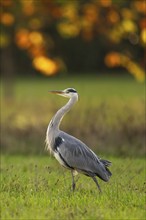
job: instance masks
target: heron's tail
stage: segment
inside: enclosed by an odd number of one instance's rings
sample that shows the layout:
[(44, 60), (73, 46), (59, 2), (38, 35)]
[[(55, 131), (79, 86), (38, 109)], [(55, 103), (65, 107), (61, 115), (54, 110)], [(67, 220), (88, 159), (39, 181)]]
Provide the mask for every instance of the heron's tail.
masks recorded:
[(112, 176), (112, 173), (110, 171), (107, 167), (105, 167), (106, 171), (107, 171), (108, 177)]
[(102, 159), (99, 160), (105, 165), (103, 166), (107, 167), (111, 166), (112, 163), (110, 161)]
[(104, 164), (106, 171), (106, 173), (108, 176), (109, 179), (112, 174), (108, 168), (110, 166), (111, 166), (112, 163), (110, 161), (102, 159), (99, 160)]

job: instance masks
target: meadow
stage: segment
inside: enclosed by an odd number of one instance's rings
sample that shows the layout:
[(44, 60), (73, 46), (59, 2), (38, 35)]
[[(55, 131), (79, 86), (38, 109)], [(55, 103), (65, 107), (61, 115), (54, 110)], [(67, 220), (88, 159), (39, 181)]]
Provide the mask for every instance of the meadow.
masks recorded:
[[(145, 177), (145, 130), (144, 115), (145, 109), (144, 84), (140, 84), (130, 77), (110, 76), (106, 77), (77, 77), (37, 78), (31, 78), (17, 79), (15, 83), (13, 100), (4, 100), (4, 86), (2, 82), (1, 139), (1, 202), (1, 219), (76, 219), (117, 219), (121, 220), (132, 219), (138, 220), (145, 219), (145, 186), (146, 182)], [(110, 181), (108, 183), (98, 180), (102, 190), (102, 194), (100, 195), (93, 180), (85, 176), (81, 175), (76, 177), (77, 186), (74, 194), (71, 190), (71, 177), (70, 172), (61, 167), (56, 160), (47, 153), (44, 149), (44, 142), (47, 125), (53, 115), (67, 100), (64, 98), (48, 94), (48, 90), (57, 89), (63, 89), (68, 87), (72, 87), (76, 88), (79, 94), (79, 101), (65, 118), (62, 123), (61, 128), (84, 141), (90, 147), (101, 157), (112, 161), (111, 170), (113, 174)]]
[(51, 157), (39, 156), (2, 156), (1, 177), (1, 219), (77, 219), (119, 219), (123, 220), (130, 219), (145, 219), (145, 184), (144, 159), (132, 159), (126, 158), (124, 159), (111, 157), (109, 158), (113, 164), (111, 168), (113, 175), (109, 183), (105, 183), (99, 180), (99, 183), (102, 189), (102, 194), (100, 195), (93, 180), (82, 175), (76, 176), (76, 190), (73, 194), (71, 190), (71, 174), (63, 168)]

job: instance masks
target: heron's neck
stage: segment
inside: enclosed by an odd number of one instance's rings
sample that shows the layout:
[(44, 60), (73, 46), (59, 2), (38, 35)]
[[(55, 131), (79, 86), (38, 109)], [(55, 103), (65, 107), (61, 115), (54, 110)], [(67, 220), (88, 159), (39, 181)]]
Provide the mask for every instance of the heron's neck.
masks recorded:
[(73, 96), (72, 96), (65, 106), (64, 106), (60, 109), (59, 109), (52, 119), (50, 123), (50, 126), (54, 128), (59, 129), (59, 124), (60, 126), (61, 121), (66, 113), (68, 112), (77, 101), (78, 100), (78, 96), (77, 94)]

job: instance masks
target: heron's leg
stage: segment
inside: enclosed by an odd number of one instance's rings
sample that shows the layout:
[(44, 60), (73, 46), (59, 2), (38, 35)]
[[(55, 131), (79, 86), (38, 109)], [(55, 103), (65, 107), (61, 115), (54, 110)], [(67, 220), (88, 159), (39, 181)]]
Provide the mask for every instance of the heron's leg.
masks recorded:
[(71, 170), (72, 178), (72, 189), (74, 192), (75, 189), (75, 185), (76, 187), (75, 183), (74, 178), (73, 170)]
[(95, 176), (92, 177), (93, 180), (96, 184), (98, 188), (100, 193), (102, 192), (97, 180)]

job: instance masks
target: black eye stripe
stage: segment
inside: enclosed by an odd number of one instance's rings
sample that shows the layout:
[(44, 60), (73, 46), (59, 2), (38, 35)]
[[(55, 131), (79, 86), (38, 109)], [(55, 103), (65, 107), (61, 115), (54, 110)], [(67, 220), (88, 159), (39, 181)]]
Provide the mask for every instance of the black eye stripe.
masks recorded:
[(70, 92), (77, 93), (77, 91), (73, 89), (68, 89), (67, 92), (69, 93)]

